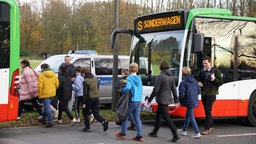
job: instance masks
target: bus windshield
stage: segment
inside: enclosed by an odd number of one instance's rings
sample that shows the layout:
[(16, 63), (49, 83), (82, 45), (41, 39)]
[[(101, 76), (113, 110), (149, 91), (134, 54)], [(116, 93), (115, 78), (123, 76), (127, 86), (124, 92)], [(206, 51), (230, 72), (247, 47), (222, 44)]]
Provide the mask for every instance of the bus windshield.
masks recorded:
[[(141, 59), (146, 57), (148, 59), (148, 63), (149, 64), (145, 65), (139, 63), (139, 74), (141, 75), (143, 74), (151, 76), (151, 77), (156, 76), (160, 74), (159, 65), (160, 61), (167, 61), (169, 65), (176, 82), (178, 82), (180, 59), (180, 58), (182, 46), (184, 39), (184, 30), (178, 30), (176, 31), (159, 32), (142, 34), (141, 35), (136, 37), (135, 35), (133, 38), (131, 52), (131, 57), (133, 62), (138, 62), (140, 58)], [(153, 83), (151, 82), (145, 82), (144, 85), (153, 85)]]

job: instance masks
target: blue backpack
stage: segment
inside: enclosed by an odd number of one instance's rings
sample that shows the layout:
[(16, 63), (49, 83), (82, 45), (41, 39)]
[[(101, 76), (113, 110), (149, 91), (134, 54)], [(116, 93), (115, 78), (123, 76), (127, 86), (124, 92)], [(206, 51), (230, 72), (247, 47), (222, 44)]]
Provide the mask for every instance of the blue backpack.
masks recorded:
[(182, 82), (180, 83), (179, 90), (179, 100), (182, 106), (184, 106), (188, 108), (193, 108), (198, 106), (198, 96), (200, 93), (200, 87), (199, 87), (197, 82), (194, 77), (194, 76), (190, 75), (192, 76), (186, 76)]

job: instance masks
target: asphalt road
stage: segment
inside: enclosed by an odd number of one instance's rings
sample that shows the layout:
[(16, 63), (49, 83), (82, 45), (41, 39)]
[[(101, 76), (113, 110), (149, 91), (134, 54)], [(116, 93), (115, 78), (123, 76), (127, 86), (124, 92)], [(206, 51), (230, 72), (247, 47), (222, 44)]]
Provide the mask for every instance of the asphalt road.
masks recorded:
[[(92, 132), (83, 132), (79, 131), (84, 127), (82, 123), (77, 124), (73, 126), (65, 125), (56, 125), (52, 128), (45, 128), (42, 126), (25, 127), (15, 128), (4, 128), (0, 129), (0, 144), (124, 144), (136, 144), (141, 142), (132, 141), (132, 139), (137, 133), (133, 131), (127, 131), (127, 140), (120, 140), (115, 137), (115, 133), (120, 132), (120, 127), (115, 124), (114, 122), (110, 122), (108, 131), (104, 132), (101, 124), (97, 123), (93, 123), (91, 126)], [(215, 120), (215, 131), (211, 135), (203, 136), (199, 139), (193, 139), (189, 137), (193, 132), (192, 126), (188, 131), (188, 136), (186, 136), (182, 136), (180, 140), (176, 143), (185, 144), (256, 144), (256, 127), (250, 127), (245, 125), (239, 121), (231, 119), (224, 120)], [(172, 136), (171, 132), (167, 126), (167, 125), (163, 123), (159, 131), (157, 138), (148, 137), (147, 134), (152, 130), (154, 121), (143, 121), (144, 144), (155, 144), (159, 143), (164, 144), (168, 143)], [(181, 120), (175, 120), (176, 127), (181, 129), (183, 121)], [(203, 121), (198, 121), (198, 124), (201, 131), (203, 128)]]

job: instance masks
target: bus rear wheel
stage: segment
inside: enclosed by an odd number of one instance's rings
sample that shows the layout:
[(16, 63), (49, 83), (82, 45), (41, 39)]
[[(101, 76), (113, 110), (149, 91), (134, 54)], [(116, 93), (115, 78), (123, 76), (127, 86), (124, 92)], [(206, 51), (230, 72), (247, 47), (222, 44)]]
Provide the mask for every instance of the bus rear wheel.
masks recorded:
[(249, 122), (252, 126), (256, 127), (256, 93), (255, 93), (250, 97), (249, 101), (248, 110), (248, 116), (247, 118)]

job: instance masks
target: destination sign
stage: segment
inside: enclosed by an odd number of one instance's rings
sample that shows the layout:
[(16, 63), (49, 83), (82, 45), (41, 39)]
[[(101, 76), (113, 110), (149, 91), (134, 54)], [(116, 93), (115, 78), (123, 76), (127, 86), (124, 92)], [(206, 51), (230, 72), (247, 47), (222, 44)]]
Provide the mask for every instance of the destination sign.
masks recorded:
[(162, 31), (173, 30), (180, 29), (184, 28), (184, 17), (182, 13), (175, 13), (169, 12), (171, 13), (165, 13), (156, 15), (152, 15), (143, 17), (140, 17), (135, 20), (135, 27), (136, 33), (144, 33)]

